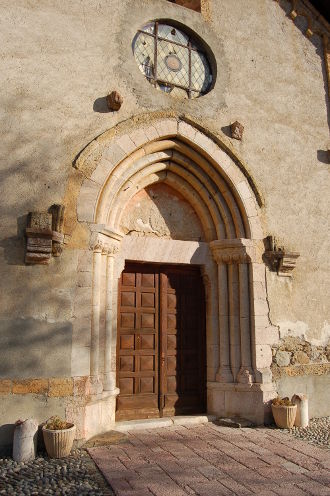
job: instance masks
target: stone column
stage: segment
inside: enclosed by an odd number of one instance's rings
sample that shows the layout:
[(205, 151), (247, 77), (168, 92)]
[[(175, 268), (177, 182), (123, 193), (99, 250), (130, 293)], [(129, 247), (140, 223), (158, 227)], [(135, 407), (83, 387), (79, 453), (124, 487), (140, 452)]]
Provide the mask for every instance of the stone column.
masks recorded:
[(115, 378), (112, 369), (112, 360), (113, 352), (112, 348), (113, 320), (113, 286), (114, 282), (113, 278), (114, 272), (114, 259), (116, 254), (119, 250), (119, 247), (112, 244), (106, 245), (105, 249), (107, 257), (106, 270), (106, 298), (105, 321), (105, 338), (104, 361), (104, 389), (108, 391), (115, 391), (116, 389)]
[(219, 323), (220, 336), (219, 349), (219, 355), (220, 364), (218, 372), (216, 375), (216, 379), (218, 382), (229, 383), (233, 382), (233, 377), (230, 365), (230, 351), (229, 328), (229, 313), (228, 290), (228, 280), (227, 267), (220, 258), (218, 262), (218, 289), (219, 301), (218, 305)]
[(92, 315), (91, 338), (91, 346), (90, 369), (90, 374), (92, 378), (98, 378), (99, 372), (99, 345), (100, 323), (100, 296), (102, 255), (103, 243), (98, 239), (92, 244), (93, 254), (93, 271), (92, 294)]
[(218, 265), (219, 305), (220, 359), (220, 366), (216, 378), (218, 382), (227, 382), (252, 383), (254, 379), (251, 360), (251, 334), (249, 280), (249, 264), (251, 260), (251, 252), (253, 252), (253, 241), (244, 239), (218, 240), (210, 243), (212, 254)]
[(245, 263), (239, 263), (238, 269), (239, 271), (239, 303), (240, 325), (241, 362), (241, 366), (237, 378), (237, 382), (242, 383), (252, 383), (254, 380), (254, 376), (252, 368), (251, 351), (251, 337), (250, 314), (250, 304), (249, 281), (249, 258), (242, 256), (240, 262), (243, 262), (242, 258), (245, 258)]

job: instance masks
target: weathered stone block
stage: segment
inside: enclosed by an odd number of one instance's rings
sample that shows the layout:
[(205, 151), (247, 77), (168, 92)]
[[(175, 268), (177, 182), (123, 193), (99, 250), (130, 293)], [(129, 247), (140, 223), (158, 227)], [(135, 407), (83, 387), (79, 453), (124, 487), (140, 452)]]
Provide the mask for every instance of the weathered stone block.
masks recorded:
[(242, 140), (243, 135), (244, 127), (242, 124), (237, 121), (233, 122), (230, 127), (231, 129), (231, 137), (238, 140)]
[(276, 362), (278, 366), (288, 366), (290, 363), (291, 357), (291, 353), (284, 351), (278, 350), (275, 357), (275, 362)]
[(299, 352), (295, 352), (293, 356), (293, 362), (299, 364), (307, 364), (311, 361), (310, 360), (308, 356), (305, 352), (301, 351), (297, 351)]
[(73, 379), (71, 378), (53, 378), (49, 379), (49, 389), (48, 396), (53, 397), (63, 397), (72, 396), (73, 394)]
[(109, 95), (107, 95), (106, 99), (109, 110), (116, 111), (117, 111), (120, 109), (123, 102), (123, 99), (121, 95), (116, 91), (112, 91)]
[(76, 347), (72, 348), (71, 367), (71, 372), (73, 376), (87, 376), (90, 372), (90, 347)]
[(272, 354), (271, 347), (268, 345), (256, 345), (256, 360), (257, 368), (265, 368), (270, 366), (272, 362)]
[(0, 382), (0, 394), (10, 394), (12, 391), (12, 381), (8, 379), (1, 379)]
[[(265, 327), (256, 327), (255, 330), (255, 338), (256, 344), (267, 344), (271, 345), (277, 342), (278, 340), (278, 331), (277, 327), (267, 324)], [(268, 321), (268, 316), (267, 319)]]
[(86, 390), (86, 385), (88, 378), (87, 376), (83, 377), (75, 377), (73, 378), (74, 388), (74, 396), (82, 397), (85, 396)]
[(13, 394), (47, 394), (49, 386), (48, 379), (27, 379), (25, 380), (14, 380), (12, 390)]

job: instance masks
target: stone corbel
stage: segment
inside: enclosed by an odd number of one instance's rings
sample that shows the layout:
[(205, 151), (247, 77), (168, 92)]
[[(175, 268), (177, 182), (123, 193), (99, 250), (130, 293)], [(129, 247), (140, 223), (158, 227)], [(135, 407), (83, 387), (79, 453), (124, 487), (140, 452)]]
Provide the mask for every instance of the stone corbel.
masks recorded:
[(279, 247), (276, 245), (276, 241), (273, 236), (269, 236), (264, 240), (265, 246), (265, 252), (263, 257), (265, 262), (268, 266), (271, 271), (277, 272), (278, 275), (284, 277), (292, 277), (292, 272), (296, 265), (296, 261), (300, 255), (298, 252), (289, 252), (284, 249), (284, 247)]
[(52, 255), (57, 258), (62, 252), (62, 245), (64, 241), (63, 227), (64, 219), (64, 205), (53, 205), (48, 212), (30, 212), (28, 218), (28, 225), (25, 231), (25, 233), (27, 240), (25, 262), (27, 264), (49, 264)]
[(52, 253), (54, 257), (59, 257), (63, 250), (64, 236), (63, 231), (64, 219), (64, 215), (65, 207), (59, 204), (55, 204), (50, 207), (49, 212), (51, 213), (52, 217)]

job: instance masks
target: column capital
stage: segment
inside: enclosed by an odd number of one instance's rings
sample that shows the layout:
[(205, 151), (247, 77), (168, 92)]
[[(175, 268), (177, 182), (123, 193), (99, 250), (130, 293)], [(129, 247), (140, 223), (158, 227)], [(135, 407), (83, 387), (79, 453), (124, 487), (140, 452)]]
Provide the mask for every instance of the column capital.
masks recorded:
[(242, 238), (233, 239), (217, 240), (213, 241), (209, 244), (213, 258), (219, 264), (234, 264), (251, 263), (256, 261), (256, 248), (253, 240)]
[(110, 257), (114, 257), (119, 251), (119, 245), (117, 245), (113, 243), (105, 243), (102, 250), (102, 254), (106, 255)]
[(107, 236), (102, 233), (98, 232), (92, 232), (90, 240), (90, 249), (95, 253), (101, 253), (108, 256), (115, 256), (116, 253), (118, 253), (120, 246), (120, 241), (116, 239)]

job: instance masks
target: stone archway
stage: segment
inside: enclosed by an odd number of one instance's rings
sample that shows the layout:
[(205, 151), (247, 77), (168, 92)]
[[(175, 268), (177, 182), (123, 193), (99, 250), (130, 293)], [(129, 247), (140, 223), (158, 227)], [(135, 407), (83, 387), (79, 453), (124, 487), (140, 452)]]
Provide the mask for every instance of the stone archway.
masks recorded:
[[(240, 159), (223, 151), (220, 143), (208, 137), (186, 122), (174, 119), (161, 119), (127, 133), (114, 136), (102, 135), (85, 149), (77, 166), (90, 176), (83, 183), (77, 205), (78, 221), (88, 223), (91, 233), (91, 249), (93, 253), (92, 313), (91, 336), (90, 373), (96, 395), (104, 391), (115, 397), (118, 393), (115, 374), (117, 281), (126, 259), (171, 263), (197, 263), (202, 266), (207, 288), (208, 412), (223, 415), (243, 415), (260, 424), (264, 421), (267, 402), (274, 394), (270, 371), (271, 350), (267, 342), (267, 335), (270, 328), (265, 286), (265, 268), (262, 261), (263, 244), (257, 190), (248, 174), (237, 165)], [(155, 183), (167, 185), (184, 197), (194, 209), (203, 226), (205, 242), (168, 240), (152, 247), (152, 241), (140, 238), (133, 243), (126, 239), (121, 229), (121, 217), (125, 207), (137, 193)]]

